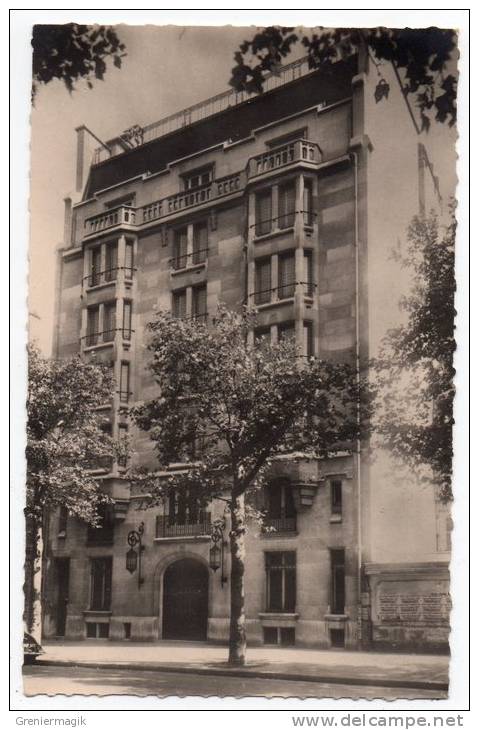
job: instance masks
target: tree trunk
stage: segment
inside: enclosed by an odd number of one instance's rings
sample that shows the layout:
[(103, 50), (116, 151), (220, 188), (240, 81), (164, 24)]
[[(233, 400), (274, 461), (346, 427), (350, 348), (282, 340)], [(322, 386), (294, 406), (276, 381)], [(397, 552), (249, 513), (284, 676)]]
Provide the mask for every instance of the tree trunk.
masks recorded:
[(232, 496), (231, 505), (231, 530), (230, 537), (231, 559), (231, 592), (230, 615), (229, 664), (236, 665), (244, 665), (246, 657), (245, 605), (244, 577), (245, 555), (245, 497), (242, 495)]
[(41, 568), (42, 562), (42, 532), (41, 527), (34, 518), (26, 516), (26, 538), (25, 571), (24, 593), (25, 597), (24, 617), (25, 631), (31, 636), (40, 644), (41, 643), (42, 621), (41, 590), (42, 572)]

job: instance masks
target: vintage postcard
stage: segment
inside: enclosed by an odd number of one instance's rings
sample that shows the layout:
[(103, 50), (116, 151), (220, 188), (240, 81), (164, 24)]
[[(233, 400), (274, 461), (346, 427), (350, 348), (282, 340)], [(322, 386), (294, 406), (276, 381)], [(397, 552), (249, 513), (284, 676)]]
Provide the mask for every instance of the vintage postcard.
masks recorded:
[(439, 701), (448, 699), (452, 594), (450, 564), (455, 488), (453, 468), (457, 118), (461, 36), (455, 26), (440, 23), (431, 9), (428, 24), (411, 10), (406, 26), (353, 23), (324, 24), (318, 10), (316, 24), (261, 25), (252, 18), (242, 26), (165, 23), (138, 24), (95, 21), (43, 22), (41, 10), (31, 28), (32, 71), (28, 374), (24, 586), (24, 696), (75, 696), (323, 698)]

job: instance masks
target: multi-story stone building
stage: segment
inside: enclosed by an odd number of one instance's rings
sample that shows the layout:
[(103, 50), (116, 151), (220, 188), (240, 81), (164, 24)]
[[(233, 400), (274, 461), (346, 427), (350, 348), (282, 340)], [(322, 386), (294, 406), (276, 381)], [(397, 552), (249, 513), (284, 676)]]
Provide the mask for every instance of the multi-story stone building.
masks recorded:
[[(66, 199), (65, 237), (59, 255), (54, 357), (65, 357), (77, 353), (111, 363), (118, 387), (112, 404), (97, 404), (107, 430), (116, 435), (131, 431), (134, 462), (156, 467), (148, 436), (135, 431), (128, 419), (128, 406), (155, 395), (155, 386), (145, 366), (145, 328), (155, 308), (171, 309), (177, 317), (207, 318), (220, 301), (233, 309), (250, 302), (258, 308), (258, 330), (251, 336), (294, 337), (305, 354), (365, 364), (398, 314), (397, 299), (404, 289), (404, 276), (389, 256), (403, 240), (412, 215), (440, 204), (438, 183), (396, 74), (391, 70), (389, 100), (375, 103), (376, 70), (371, 75), (365, 62), (336, 63), (331, 73), (311, 72), (304, 61), (295, 62), (267, 81), (264, 95), (249, 97), (229, 91), (147, 127), (134, 128), (97, 148), (91, 165), (86, 150), (94, 136), (84, 127), (78, 128), (77, 202)], [(266, 498), (272, 531), (251, 527), (247, 537), (246, 604), (248, 641), (260, 643), (356, 647), (362, 644), (446, 645), (448, 634), (448, 547), (447, 512), (436, 502), (433, 490), (416, 486), (413, 475), (398, 474), (385, 454), (376, 454), (373, 460), (360, 450), (319, 463), (296, 456), (275, 461)], [(213, 504), (206, 514), (181, 501), (144, 511), (125, 474), (125, 463), (99, 463), (98, 477), (115, 504), (105, 512), (102, 529), (91, 529), (62, 513), (51, 516), (47, 548), (44, 636), (155, 641), (161, 638), (227, 640), (229, 593), (227, 546), (221, 571), (209, 570), (211, 522), (223, 514), (223, 504)], [(127, 567), (128, 533), (143, 527), (142, 549)]]

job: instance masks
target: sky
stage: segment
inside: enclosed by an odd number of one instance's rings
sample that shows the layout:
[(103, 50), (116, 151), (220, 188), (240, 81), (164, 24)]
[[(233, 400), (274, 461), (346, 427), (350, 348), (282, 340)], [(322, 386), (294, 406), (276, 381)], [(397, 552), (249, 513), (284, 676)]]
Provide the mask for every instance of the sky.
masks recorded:
[[(39, 88), (31, 116), (31, 179), (30, 206), (29, 307), (31, 332), (45, 354), (50, 355), (52, 339), (55, 271), (55, 250), (62, 241), (63, 229), (63, 199), (74, 191), (76, 140), (75, 128), (83, 124), (102, 140), (107, 140), (135, 124), (146, 125), (227, 89), (234, 53), (245, 38), (250, 38), (254, 33), (254, 27), (222, 27), (140, 26), (119, 25), (115, 28), (128, 53), (119, 70), (110, 62), (103, 82), (95, 80), (93, 89), (88, 89), (86, 82), (81, 82), (70, 96), (62, 82), (56, 80)], [(440, 163), (436, 170), (450, 191), (454, 177), (453, 135), (442, 125), (435, 125), (442, 128), (433, 131), (428, 140), (433, 155)], [(299, 47), (288, 61), (302, 54)], [(448, 148), (450, 155), (442, 154)], [(434, 155), (434, 149), (441, 154)]]

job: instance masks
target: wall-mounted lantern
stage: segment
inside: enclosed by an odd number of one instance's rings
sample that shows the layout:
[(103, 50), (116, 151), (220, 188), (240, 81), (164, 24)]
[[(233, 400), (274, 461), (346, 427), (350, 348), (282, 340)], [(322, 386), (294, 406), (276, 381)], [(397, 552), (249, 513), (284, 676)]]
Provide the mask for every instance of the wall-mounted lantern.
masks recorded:
[(227, 578), (224, 573), (224, 549), (225, 547), (224, 532), (226, 525), (225, 518), (214, 521), (211, 536), (211, 545), (209, 555), (209, 564), (211, 569), (215, 572), (221, 567), (221, 588), (227, 582)]
[[(141, 570), (141, 565), (142, 553), (146, 547), (142, 543), (142, 537), (144, 533), (144, 524), (142, 521), (137, 530), (133, 530), (128, 533), (127, 542), (130, 547), (126, 554), (126, 569), (132, 574), (138, 569), (138, 586), (140, 588), (144, 581)], [(138, 545), (138, 551), (134, 549)]]

